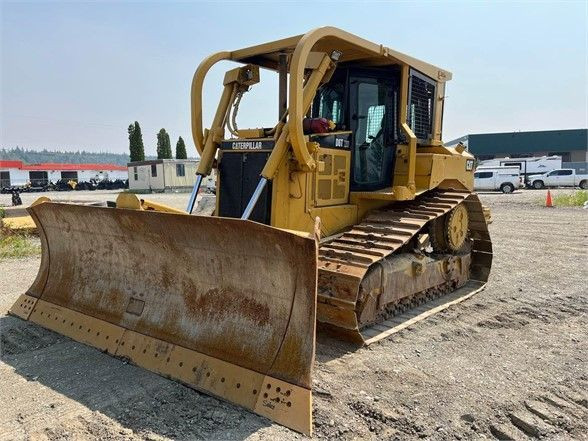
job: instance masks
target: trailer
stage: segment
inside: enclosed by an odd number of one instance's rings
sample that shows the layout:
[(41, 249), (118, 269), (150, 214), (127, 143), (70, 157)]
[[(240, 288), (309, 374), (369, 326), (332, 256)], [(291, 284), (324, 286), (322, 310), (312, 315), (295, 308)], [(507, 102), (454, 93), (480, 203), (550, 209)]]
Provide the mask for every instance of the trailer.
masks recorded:
[(489, 160), (480, 161), (478, 164), (478, 168), (483, 167), (494, 167), (515, 166), (519, 168), (521, 176), (525, 179), (528, 175), (535, 174), (541, 174), (562, 168), (562, 157), (554, 155), (552, 156), (533, 157), (521, 158), (497, 158)]

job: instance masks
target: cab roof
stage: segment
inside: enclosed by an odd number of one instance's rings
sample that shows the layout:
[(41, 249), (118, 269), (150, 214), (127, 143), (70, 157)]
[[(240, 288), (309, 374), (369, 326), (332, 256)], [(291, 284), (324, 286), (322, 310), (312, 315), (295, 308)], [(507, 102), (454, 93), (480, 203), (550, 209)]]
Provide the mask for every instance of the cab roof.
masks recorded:
[(278, 66), (278, 58), (281, 53), (292, 54), (303, 39), (316, 32), (327, 35), (318, 40), (312, 48), (313, 52), (331, 53), (333, 51), (341, 51), (340, 63), (365, 66), (381, 66), (399, 64), (409, 66), (437, 81), (444, 82), (452, 78), (451, 72), (389, 48), (383, 45), (374, 43), (352, 34), (334, 27), (325, 27), (312, 30), (307, 33), (232, 51), (230, 59), (240, 62), (254, 64), (268, 69), (277, 70)]

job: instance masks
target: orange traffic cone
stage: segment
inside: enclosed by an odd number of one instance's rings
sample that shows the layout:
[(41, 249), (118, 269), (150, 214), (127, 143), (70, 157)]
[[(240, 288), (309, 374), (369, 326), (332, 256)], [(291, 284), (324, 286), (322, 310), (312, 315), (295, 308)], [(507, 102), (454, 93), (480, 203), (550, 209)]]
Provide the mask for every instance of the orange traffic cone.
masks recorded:
[(552, 199), (551, 194), (549, 188), (547, 191), (545, 206), (548, 207), (553, 207)]

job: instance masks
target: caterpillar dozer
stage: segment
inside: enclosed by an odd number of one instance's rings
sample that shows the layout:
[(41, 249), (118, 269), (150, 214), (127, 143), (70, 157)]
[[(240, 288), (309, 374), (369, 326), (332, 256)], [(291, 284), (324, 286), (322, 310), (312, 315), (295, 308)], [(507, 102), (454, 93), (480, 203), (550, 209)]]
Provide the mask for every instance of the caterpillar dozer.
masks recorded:
[[(116, 202), (96, 207), (45, 201), (28, 208), (39, 230), (43, 250), (39, 273), (31, 288), (12, 306), (11, 313), (210, 394), (226, 399), (306, 435), (312, 433), (312, 372), (316, 327), (359, 345), (372, 343), (482, 289), (488, 278), (493, 252), (482, 205), (473, 190), (474, 159), (463, 146), (445, 147), (441, 140), (445, 87), (452, 73), (333, 27), (323, 27), (301, 35), (238, 50), (215, 53), (202, 61), (194, 75), (191, 92), (193, 138), (200, 157), (195, 186), (184, 211), (142, 200), (131, 194), (121, 194)], [(238, 128), (237, 115), (242, 96), (260, 81), (260, 70), (277, 75), (277, 117), (272, 127)], [(210, 127), (203, 129), (202, 87), (209, 69), (222, 60), (239, 63), (225, 74), (220, 99)], [(216, 206), (213, 216), (192, 215), (201, 182), (216, 169)]]

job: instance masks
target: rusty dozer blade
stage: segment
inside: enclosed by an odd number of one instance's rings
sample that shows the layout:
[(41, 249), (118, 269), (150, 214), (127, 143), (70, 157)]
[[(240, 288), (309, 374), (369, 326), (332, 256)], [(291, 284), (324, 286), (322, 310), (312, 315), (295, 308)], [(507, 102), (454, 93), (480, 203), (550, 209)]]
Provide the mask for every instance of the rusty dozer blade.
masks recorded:
[(314, 361), (317, 269), (317, 239), (310, 236), (302, 236), (249, 221), (113, 208), (94, 207), (46, 202), (28, 209), (38, 227), (43, 249), (39, 274), (27, 293), (22, 295), (11, 309), (11, 313), (114, 355), (127, 358), (136, 364), (237, 404), (300, 432), (311, 434), (311, 368)]

